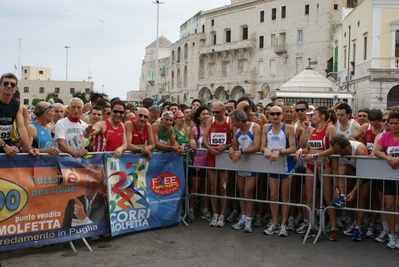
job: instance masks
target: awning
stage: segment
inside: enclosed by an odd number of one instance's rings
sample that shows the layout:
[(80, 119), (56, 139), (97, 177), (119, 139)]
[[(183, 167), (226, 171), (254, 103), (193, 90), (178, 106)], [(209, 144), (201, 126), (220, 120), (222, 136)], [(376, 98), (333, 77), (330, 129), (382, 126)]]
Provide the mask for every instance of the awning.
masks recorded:
[(275, 91), (275, 97), (278, 98), (304, 98), (323, 99), (332, 99), (334, 95), (338, 95), (338, 99), (352, 99), (352, 95), (349, 93), (333, 93), (335, 92), (328, 93), (324, 93), (304, 92), (285, 92)]

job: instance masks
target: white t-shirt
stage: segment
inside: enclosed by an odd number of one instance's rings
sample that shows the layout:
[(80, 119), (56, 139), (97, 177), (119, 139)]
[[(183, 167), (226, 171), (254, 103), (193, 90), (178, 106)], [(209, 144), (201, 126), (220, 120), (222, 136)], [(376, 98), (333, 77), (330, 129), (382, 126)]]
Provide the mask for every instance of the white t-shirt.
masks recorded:
[(67, 146), (75, 151), (79, 151), (83, 149), (84, 149), (84, 138), (83, 134), (84, 130), (89, 126), (84, 121), (76, 122), (72, 122), (67, 118), (63, 118), (56, 123), (55, 128), (55, 140), (62, 139), (66, 141)]

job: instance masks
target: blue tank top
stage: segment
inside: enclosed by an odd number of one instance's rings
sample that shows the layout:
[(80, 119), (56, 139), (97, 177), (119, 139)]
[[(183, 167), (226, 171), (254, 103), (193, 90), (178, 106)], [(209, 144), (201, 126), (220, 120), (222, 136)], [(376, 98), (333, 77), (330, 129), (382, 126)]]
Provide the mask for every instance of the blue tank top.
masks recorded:
[(44, 128), (38, 123), (34, 121), (33, 120), (32, 124), (36, 129), (37, 133), (35, 138), (34, 138), (32, 146), (36, 148), (49, 148), (53, 146), (53, 138), (52, 138), (50, 129), (48, 127)]

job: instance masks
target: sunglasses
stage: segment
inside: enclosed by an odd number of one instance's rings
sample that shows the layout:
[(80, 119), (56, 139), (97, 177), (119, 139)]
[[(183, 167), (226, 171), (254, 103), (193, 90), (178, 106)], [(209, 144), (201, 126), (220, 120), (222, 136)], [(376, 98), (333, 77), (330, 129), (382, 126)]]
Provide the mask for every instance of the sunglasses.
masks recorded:
[(146, 115), (144, 114), (138, 114), (138, 117), (142, 118), (143, 117), (146, 119), (150, 118)]
[(218, 115), (219, 114), (223, 111), (221, 110), (217, 111), (212, 111), (212, 114)]
[(118, 114), (122, 115), (126, 112), (119, 110), (113, 110), (111, 111), (115, 114), (116, 114), (120, 113)]
[(11, 88), (15, 88), (16, 87), (16, 83), (12, 82), (9, 82), (5, 81), (4, 83), (3, 81), (3, 86), (8, 87), (9, 84), (11, 87)]
[(40, 115), (44, 114), (45, 112), (52, 108), (54, 108), (54, 104), (51, 104), (47, 107), (46, 107)]
[(269, 112), (269, 115), (272, 116), (279, 116), (283, 114), (280, 112)]
[(298, 108), (297, 107), (296, 112), (303, 112), (307, 110), (304, 108)]
[(388, 122), (388, 119), (382, 119), (382, 121), (383, 123)]

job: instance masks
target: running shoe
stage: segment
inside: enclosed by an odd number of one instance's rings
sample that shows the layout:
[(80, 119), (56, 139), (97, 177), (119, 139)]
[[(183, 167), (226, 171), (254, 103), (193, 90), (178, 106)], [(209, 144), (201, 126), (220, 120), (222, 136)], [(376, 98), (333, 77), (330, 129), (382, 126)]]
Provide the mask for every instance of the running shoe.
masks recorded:
[(241, 218), (236, 224), (232, 224), (231, 226), (232, 228), (237, 230), (244, 229), (245, 225), (245, 220), (243, 220), (242, 216)]
[(399, 237), (397, 237), (397, 241), (395, 246), (398, 250), (399, 248)]
[(331, 226), (330, 222), (327, 222), (324, 227), (324, 231), (326, 232), (330, 232), (331, 228)]
[(370, 224), (367, 231), (365, 235), (366, 238), (374, 239), (374, 230), (375, 226), (373, 224), (373, 226)]
[(353, 233), (351, 239), (354, 241), (361, 241), (361, 233), (359, 228), (354, 228)]
[(247, 218), (245, 222), (244, 232), (247, 233), (252, 233), (252, 220)]
[(227, 219), (233, 211), (234, 210), (230, 207), (226, 207), (226, 210), (225, 215)]
[(288, 233), (286, 225), (282, 224), (281, 223), (280, 230), (278, 236), (281, 237), (288, 237)]
[(218, 219), (217, 224), (216, 226), (220, 228), (224, 228), (225, 224), (225, 222), (224, 218), (225, 218), (224, 216), (220, 216)]
[(389, 240), (386, 246), (388, 248), (395, 248), (396, 246), (397, 240), (397, 236), (395, 235), (388, 234), (389, 236)]
[(269, 227), (264, 230), (264, 234), (271, 235), (279, 232), (279, 228), (277, 224), (276, 226), (273, 222)]
[(339, 241), (339, 238), (336, 232), (336, 230), (331, 230), (330, 233), (330, 241)]
[(212, 216), (208, 210), (206, 213), (202, 213), (201, 218), (201, 219), (206, 220), (210, 222), (212, 221)]
[(307, 230), (309, 226), (307, 222), (303, 222), (299, 227), (299, 228), (296, 229), (296, 233), (301, 234), (306, 233)]
[(235, 222), (237, 220), (238, 216), (239, 215), (237, 210), (233, 210), (227, 218), (227, 221), (231, 222)]
[(288, 221), (287, 229), (291, 231), (295, 231), (295, 226), (293, 217), (292, 219), (291, 217)]
[(340, 196), (339, 198), (333, 200), (332, 202), (332, 206), (337, 207), (345, 207), (346, 205), (345, 198), (344, 196)]
[(385, 243), (387, 241), (388, 237), (388, 233), (384, 230), (383, 231), (382, 230), (377, 238), (375, 238), (375, 241), (382, 243)]
[(262, 227), (262, 223), (263, 225), (262, 220), (261, 214), (260, 216), (259, 213), (256, 217), (255, 221), (254, 226), (258, 227)]
[(262, 219), (262, 223), (266, 223), (272, 218), (271, 214), (266, 212), (263, 217)]
[(368, 229), (370, 222), (371, 219), (370, 216), (366, 215), (363, 220), (361, 228), (364, 229)]
[[(316, 235), (313, 229), (310, 229), (308, 237), (309, 238), (315, 237)], [(306, 236), (306, 232), (308, 231), (306, 231), (300, 235), (302, 236), (300, 237), (305, 238)]]
[(352, 236), (355, 228), (355, 225), (352, 223), (351, 225), (347, 230), (343, 231), (344, 235), (348, 236)]
[(336, 226), (339, 228), (343, 229), (344, 227), (342, 222), (340, 218), (337, 217), (336, 220)]
[(195, 218), (194, 211), (189, 211), (188, 217), (188, 221), (191, 222), (196, 222)]
[(301, 214), (297, 214), (297, 215), (294, 220), (294, 225), (296, 226), (300, 225), (303, 221), (303, 215)]
[(216, 227), (218, 222), (218, 216), (219, 218), (218, 214), (215, 214), (215, 216), (214, 214), (210, 223), (211, 228), (212, 227)]

